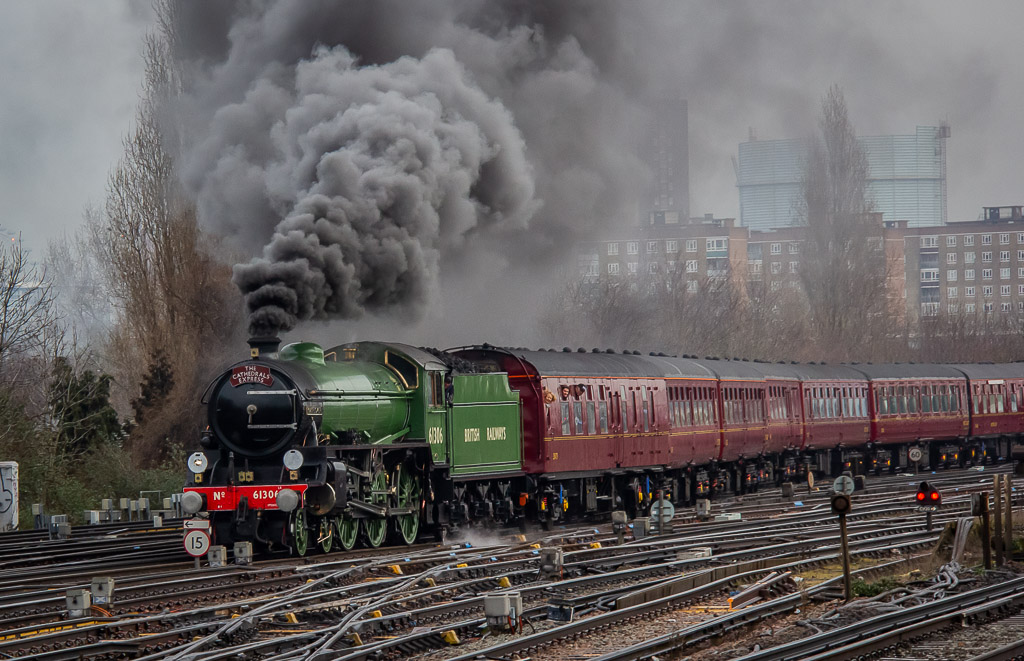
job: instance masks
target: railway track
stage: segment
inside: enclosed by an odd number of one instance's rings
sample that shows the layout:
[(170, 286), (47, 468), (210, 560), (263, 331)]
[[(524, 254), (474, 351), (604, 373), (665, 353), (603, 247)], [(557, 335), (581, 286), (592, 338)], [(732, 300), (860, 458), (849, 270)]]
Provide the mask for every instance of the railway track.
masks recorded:
[[(269, 659), (328, 658), (359, 659), (513, 657), (556, 658), (570, 648), (589, 658), (644, 658), (692, 648), (787, 617), (837, 593), (836, 579), (816, 575), (836, 568), (840, 542), (825, 491), (796, 495), (794, 502), (781, 498), (776, 488), (715, 505), (743, 515), (740, 521), (702, 522), (683, 516), (669, 534), (632, 539), (620, 546), (605, 524), (546, 534), (533, 533), (528, 543), (499, 535), (480, 536), (485, 545), (425, 545), (360, 553), (263, 560), (246, 567), (191, 569), (190, 563), (152, 556), (149, 565), (96, 565), (96, 557), (74, 561), (72, 553), (18, 578), (0, 573), (0, 656), (56, 659), (90, 657), (166, 659), (265, 658)], [(933, 548), (945, 523), (963, 516), (972, 491), (986, 487), (992, 473), (963, 472), (927, 478), (945, 490), (932, 532), (910, 502), (918, 481), (906, 476), (886, 476), (857, 494), (849, 522), (850, 548), (862, 576), (909, 569)], [(63, 606), (63, 590), (87, 585), (101, 568), (117, 580), (113, 603), (76, 620), (67, 619)], [(485, 630), (484, 594), (516, 590), (523, 599), (526, 631), (518, 635)], [(758, 587), (760, 581), (775, 581), (789, 589), (774, 588), (741, 609), (722, 609), (730, 594)], [(559, 577), (541, 576), (539, 547), (561, 547), (564, 560)], [(645, 636), (665, 648), (635, 649), (637, 627), (665, 623), (665, 632)], [(545, 617), (553, 602), (575, 614), (572, 623), (549, 622)], [(975, 606), (967, 605), (923, 618), (926, 624)], [(805, 642), (833, 651), (853, 642)], [(601, 640), (605, 648), (586, 650), (587, 640)], [(878, 640), (881, 650), (905, 644)], [(147, 537), (162, 542), (158, 530)], [(856, 639), (869, 639), (862, 629)]]

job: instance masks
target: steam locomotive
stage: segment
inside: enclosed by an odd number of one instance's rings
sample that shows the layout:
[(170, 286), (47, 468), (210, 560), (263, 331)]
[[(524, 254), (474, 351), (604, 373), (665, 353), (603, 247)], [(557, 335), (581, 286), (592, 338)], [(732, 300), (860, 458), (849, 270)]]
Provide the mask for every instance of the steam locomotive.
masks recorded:
[(532, 520), (547, 524), (622, 509), (635, 516), (647, 511), (659, 491), (679, 505), (722, 492), (742, 492), (815, 474), (861, 473), (904, 470), (917, 463), (935, 467), (995, 461), (1007, 457), (1024, 430), (1024, 364), (968, 365), (796, 365), (592, 351), (531, 351), (482, 345), (434, 352), (394, 343), (358, 342), (327, 349), (305, 341), (278, 348), (278, 338), (252, 338), (250, 359), (234, 364), (216, 378), (203, 395), (209, 426), (188, 462), (189, 478), (181, 503), (188, 513), (208, 512), (216, 544), (248, 540), (265, 549), (305, 554), (310, 550), (413, 543), (419, 536), (478, 521), (512, 524)]

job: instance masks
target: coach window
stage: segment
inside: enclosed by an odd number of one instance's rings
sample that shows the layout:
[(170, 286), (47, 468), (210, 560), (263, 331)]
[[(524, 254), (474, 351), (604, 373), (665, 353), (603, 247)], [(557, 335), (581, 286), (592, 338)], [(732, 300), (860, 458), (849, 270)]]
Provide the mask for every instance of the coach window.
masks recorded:
[(917, 410), (918, 388), (913, 386), (908, 388), (909, 393), (908, 406), (908, 412), (912, 414), (916, 414)]
[(931, 386), (926, 385), (921, 387), (921, 413), (931, 413)]
[(1017, 394), (1016, 390), (1011, 388), (1009, 396), (1009, 407), (1011, 412), (1018, 412), (1017, 403)]
[(608, 411), (607, 402), (603, 400), (598, 403), (599, 420), (601, 432), (603, 434), (608, 434), (609, 430)]
[(1004, 413), (1004, 405), (1002, 387), (994, 387), (992, 396), (994, 412), (999, 413)]
[(570, 406), (569, 402), (561, 402), (562, 435), (565, 436), (571, 435), (570, 418)]
[(577, 400), (572, 402), (575, 426), (575, 434), (579, 435), (584, 433), (583, 422), (583, 403)]
[(587, 430), (588, 434), (596, 434), (596, 403), (593, 401), (587, 401)]
[(625, 386), (620, 386), (619, 406), (620, 424), (623, 431), (627, 431), (631, 428), (629, 424), (627, 392)]

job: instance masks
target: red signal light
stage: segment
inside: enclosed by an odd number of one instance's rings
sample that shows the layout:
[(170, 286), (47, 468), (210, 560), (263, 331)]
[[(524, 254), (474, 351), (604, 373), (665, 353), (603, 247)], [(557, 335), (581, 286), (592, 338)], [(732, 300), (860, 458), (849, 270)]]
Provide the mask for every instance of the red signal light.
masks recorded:
[(922, 502), (925, 498), (925, 494), (919, 491), (916, 495), (917, 500)]
[(934, 501), (939, 499), (939, 493), (936, 491), (932, 491), (930, 494), (930, 498)]

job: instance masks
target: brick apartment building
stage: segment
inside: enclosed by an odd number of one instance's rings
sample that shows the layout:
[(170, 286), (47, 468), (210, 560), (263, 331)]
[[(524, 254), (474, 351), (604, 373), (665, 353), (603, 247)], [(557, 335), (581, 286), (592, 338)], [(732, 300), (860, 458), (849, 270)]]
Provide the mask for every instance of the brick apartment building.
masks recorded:
[[(982, 220), (955, 222), (942, 226), (908, 228), (903, 221), (882, 221), (882, 214), (873, 214), (888, 257), (891, 297), (906, 300), (901, 308), (910, 320), (941, 315), (1024, 314), (1024, 219), (1021, 206), (985, 207)], [(707, 216), (684, 223), (663, 223), (623, 230), (614, 236), (582, 245), (579, 255), (581, 273), (590, 281), (646, 276), (668, 277), (696, 293), (702, 281), (722, 279), (736, 283), (765, 282), (772, 291), (800, 287), (799, 273), (804, 253), (804, 230), (800, 226), (759, 232), (736, 226), (735, 219)]]

